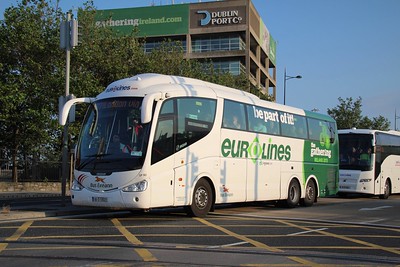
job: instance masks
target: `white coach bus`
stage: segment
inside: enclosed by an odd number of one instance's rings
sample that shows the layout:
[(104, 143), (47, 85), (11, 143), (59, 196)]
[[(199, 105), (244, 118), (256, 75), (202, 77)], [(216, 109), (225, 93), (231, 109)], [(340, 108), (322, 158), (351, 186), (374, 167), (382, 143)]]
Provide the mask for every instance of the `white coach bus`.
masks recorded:
[(389, 198), (390, 194), (400, 193), (400, 133), (396, 131), (383, 131), (363, 129), (348, 129), (346, 130), (339, 130), (340, 171), (339, 184), (339, 194), (344, 195), (348, 193), (360, 193), (376, 195), (383, 199)]
[(250, 93), (190, 78), (153, 74), (143, 74), (111, 83), (97, 98), (80, 98), (67, 101), (60, 115), (60, 124), (65, 125), (71, 105), (83, 102), (90, 103), (81, 131), (76, 151), (74, 177), (71, 188), (72, 204), (77, 205), (109, 207), (131, 209), (143, 209), (184, 206), (193, 216), (205, 216), (218, 203), (282, 200), (291, 208), (300, 204), (311, 206), (321, 196), (336, 195), (338, 187), (338, 140), (335, 121), (328, 116), (261, 100)]

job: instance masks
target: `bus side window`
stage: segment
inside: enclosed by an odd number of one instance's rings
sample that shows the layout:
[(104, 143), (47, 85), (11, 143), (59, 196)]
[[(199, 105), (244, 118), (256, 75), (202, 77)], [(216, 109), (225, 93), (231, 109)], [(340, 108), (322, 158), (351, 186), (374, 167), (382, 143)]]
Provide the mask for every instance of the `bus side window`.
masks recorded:
[(280, 127), (279, 121), (269, 121), (267, 124), (267, 132), (271, 134), (279, 135), (280, 133), (280, 129), (279, 125)]
[(320, 139), (321, 128), (320, 123), (321, 121), (316, 119), (308, 118), (308, 123), (309, 135), (309, 139), (316, 141), (319, 141)]
[(177, 127), (177, 131), (175, 136), (176, 140), (175, 149), (176, 152), (196, 142), (204, 137), (211, 131), (215, 117), (216, 107), (216, 101), (212, 99), (187, 97), (185, 97), (176, 99), (177, 105), (177, 112), (178, 116)]
[(336, 128), (336, 124), (332, 122), (329, 122), (311, 118), (308, 118), (309, 140), (319, 141), (326, 144), (327, 143), (333, 143), (336, 141), (335, 138), (337, 130)]
[(294, 118), (295, 125), (296, 131), (296, 137), (304, 139), (307, 139), (308, 137), (307, 126), (306, 122), (306, 118), (302, 116), (299, 116), (295, 115)]
[(160, 120), (158, 122), (154, 140), (152, 150), (152, 156), (151, 163), (153, 164), (173, 154), (174, 152), (173, 128), (174, 122), (173, 124), (173, 119), (166, 119)]
[(327, 122), (328, 126), (328, 128), (330, 136), (330, 142), (333, 143), (336, 141), (335, 138), (337, 132), (336, 123), (331, 122)]
[(247, 128), (245, 114), (244, 104), (239, 103), (227, 100), (225, 100), (224, 103), (223, 123), (223, 127), (226, 128), (242, 130), (246, 130)]
[(153, 143), (151, 161), (151, 165), (173, 154), (174, 152), (174, 117), (175, 119), (174, 112), (175, 108), (174, 107), (174, 101), (175, 100), (171, 99), (164, 102), (160, 112), (160, 116), (157, 125)]
[(290, 137), (300, 138), (304, 139), (308, 137), (307, 131), (306, 118), (302, 116), (295, 115), (291, 115), (293, 116), (293, 121), (287, 121), (287, 123), (281, 121), (282, 135)]

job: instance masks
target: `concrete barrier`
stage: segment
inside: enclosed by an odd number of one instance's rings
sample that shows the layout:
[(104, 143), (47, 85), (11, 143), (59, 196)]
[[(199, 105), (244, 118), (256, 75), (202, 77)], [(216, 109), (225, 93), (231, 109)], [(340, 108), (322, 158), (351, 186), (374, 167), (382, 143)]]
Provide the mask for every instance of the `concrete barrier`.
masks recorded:
[(0, 192), (5, 193), (31, 192), (55, 193), (57, 193), (61, 192), (61, 183), (59, 182), (16, 182), (18, 183), (10, 182), (0, 182)]

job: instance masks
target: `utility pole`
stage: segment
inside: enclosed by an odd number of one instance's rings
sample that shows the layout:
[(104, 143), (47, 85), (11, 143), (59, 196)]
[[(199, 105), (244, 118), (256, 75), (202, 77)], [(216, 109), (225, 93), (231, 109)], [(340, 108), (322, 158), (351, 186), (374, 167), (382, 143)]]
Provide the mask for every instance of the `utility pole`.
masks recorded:
[[(61, 111), (65, 103), (70, 99), (74, 98), (74, 96), (70, 94), (69, 90), (70, 68), (70, 57), (71, 49), (78, 44), (78, 24), (77, 20), (72, 19), (72, 14), (69, 12), (67, 12), (67, 20), (62, 22), (60, 26), (60, 48), (65, 49), (66, 53), (66, 64), (65, 95), (59, 98), (59, 111)], [(61, 180), (62, 205), (65, 206), (66, 190), (66, 185), (67, 177), (69, 177), (68, 158), (69, 160), (68, 153), (69, 155), (68, 146), (68, 121), (64, 127), (63, 131), (62, 150), (62, 182)], [(75, 114), (70, 114), (70, 121), (74, 120), (73, 116), (71, 116)]]

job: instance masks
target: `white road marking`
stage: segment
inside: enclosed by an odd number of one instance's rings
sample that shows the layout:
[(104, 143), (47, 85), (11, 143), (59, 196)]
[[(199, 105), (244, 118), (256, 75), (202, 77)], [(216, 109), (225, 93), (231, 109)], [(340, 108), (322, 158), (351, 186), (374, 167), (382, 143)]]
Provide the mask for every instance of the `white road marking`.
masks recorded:
[(361, 223), (367, 224), (380, 222), (386, 220), (384, 219), (375, 219), (377, 220), (365, 221)]
[(360, 211), (372, 211), (379, 210), (387, 208), (391, 208), (394, 206), (379, 206), (381, 207), (369, 208), (361, 208)]
[(249, 242), (238, 242), (236, 243), (228, 244), (224, 245), (214, 246), (209, 246), (206, 248), (213, 248), (228, 247), (235, 246), (245, 244)]
[(322, 228), (318, 229), (312, 230), (300, 232), (289, 234), (286, 236), (290, 236), (299, 235), (312, 232), (325, 230), (329, 228)]

